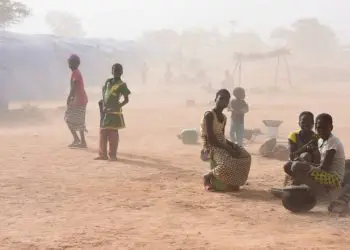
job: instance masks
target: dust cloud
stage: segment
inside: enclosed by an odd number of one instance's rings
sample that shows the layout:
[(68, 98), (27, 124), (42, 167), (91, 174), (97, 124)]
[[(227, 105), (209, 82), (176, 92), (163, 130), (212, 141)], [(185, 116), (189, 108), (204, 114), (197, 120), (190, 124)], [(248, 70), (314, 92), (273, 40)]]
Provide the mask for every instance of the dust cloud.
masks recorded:
[[(145, 28), (137, 38), (123, 41), (111, 38), (49, 34), (24, 34), (0, 31), (1, 84), (0, 149), (0, 221), (0, 249), (72, 248), (77, 249), (325, 249), (347, 249), (349, 245), (348, 228), (349, 218), (331, 218), (322, 204), (306, 215), (291, 214), (267, 191), (273, 186), (281, 186), (284, 178), (281, 161), (259, 157), (258, 150), (268, 135), (262, 121), (267, 119), (284, 121), (279, 130), (280, 143), (285, 143), (288, 133), (298, 128), (298, 114), (305, 110), (318, 114), (324, 112), (332, 114), (334, 121), (334, 131), (344, 144), (347, 154), (350, 147), (350, 117), (347, 113), (350, 76), (349, 66), (350, 58), (349, 47), (327, 23), (312, 17), (296, 19), (288, 25), (276, 21), (270, 33), (264, 36), (253, 26), (254, 31), (237, 29), (237, 24), (228, 19), (226, 32), (220, 32), (220, 26), (179, 29), (164, 27), (151, 30)], [(200, 145), (184, 145), (176, 136), (185, 128), (198, 128), (204, 112), (211, 109), (217, 90), (227, 88), (231, 93), (237, 85), (245, 88), (250, 109), (245, 122), (246, 129), (260, 129), (262, 134), (245, 145), (254, 158), (247, 185), (237, 194), (208, 193), (203, 190), (202, 177), (209, 167), (199, 159)], [(102, 98), (101, 89), (107, 78), (111, 77), (111, 66), (117, 62), (122, 63), (125, 70), (124, 79), (131, 91), (130, 102), (124, 109), (126, 128), (120, 131), (119, 161), (115, 163), (93, 161), (98, 152), (99, 134), (99, 112), (97, 102)], [(70, 71), (66, 60), (73, 52), (81, 57), (81, 70), (89, 100), (86, 117), (88, 150), (73, 150), (66, 147), (72, 140), (63, 118), (70, 84)], [(118, 31), (119, 21), (109, 22), (109, 29)]]

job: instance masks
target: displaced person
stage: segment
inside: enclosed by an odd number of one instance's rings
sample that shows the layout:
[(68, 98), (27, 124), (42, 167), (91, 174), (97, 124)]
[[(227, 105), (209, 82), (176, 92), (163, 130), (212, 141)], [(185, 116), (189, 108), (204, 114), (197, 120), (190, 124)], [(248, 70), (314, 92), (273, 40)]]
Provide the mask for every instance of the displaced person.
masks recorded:
[[(85, 123), (86, 108), (88, 101), (88, 99), (85, 91), (83, 78), (81, 72), (79, 71), (80, 61), (79, 56), (75, 55), (71, 55), (68, 60), (68, 65), (72, 72), (71, 77), (70, 86), (71, 84), (69, 95), (67, 99), (67, 109), (65, 115), (65, 120), (71, 133), (73, 137), (73, 142), (68, 146), (74, 148), (86, 148), (87, 144), (85, 138), (85, 134), (86, 130)], [(80, 139), (77, 134), (77, 130), (80, 133)]]
[[(123, 117), (122, 107), (126, 105), (129, 101), (130, 90), (128, 89), (127, 85), (121, 78), (123, 72), (123, 68), (121, 64), (115, 63), (112, 68), (113, 78), (108, 79), (104, 85), (102, 90), (103, 98), (99, 103), (101, 116), (100, 125), (100, 136), (99, 155), (95, 160), (106, 160), (117, 161), (117, 153), (119, 142), (119, 130), (125, 128), (124, 115)], [(109, 145), (109, 151), (107, 155), (107, 142)]]
[[(315, 164), (320, 164), (320, 155), (318, 150), (318, 146), (317, 144), (318, 138), (316, 134), (313, 130), (314, 126), (314, 114), (308, 111), (305, 111), (299, 114), (299, 125), (300, 129), (295, 131), (291, 132), (288, 137), (289, 153), (289, 160), (295, 160), (306, 161)], [(284, 186), (286, 186), (290, 180), (289, 175), (286, 175)]]
[(330, 114), (323, 113), (317, 116), (316, 121), (316, 130), (319, 137), (318, 142), (318, 147), (321, 158), (319, 166), (313, 163), (298, 160), (288, 162), (284, 167), (285, 172), (295, 180), (299, 184), (304, 184), (310, 187), (313, 192), (317, 195), (321, 195), (326, 193), (331, 190), (340, 188), (345, 174), (345, 156), (343, 144), (341, 142), (336, 136), (332, 134), (333, 126), (333, 120)]
[[(230, 141), (226, 140), (225, 135), (226, 116), (223, 114), (223, 110), (228, 106), (230, 99), (230, 95), (229, 91), (225, 89), (222, 89), (217, 92), (215, 99), (216, 105), (212, 110), (205, 113), (201, 125), (201, 137), (203, 141), (203, 145), (202, 156), (207, 155), (211, 162), (211, 171), (204, 176), (204, 185), (207, 190), (218, 191), (238, 191), (246, 182), (250, 171), (251, 161), (251, 156), (246, 150)], [(202, 157), (203, 160), (206, 157)]]
[(229, 110), (231, 111), (231, 122), (230, 133), (231, 141), (238, 144), (239, 146), (243, 146), (244, 132), (244, 120), (245, 114), (249, 112), (249, 107), (246, 101), (245, 100), (246, 95), (244, 89), (240, 87), (238, 87), (233, 90), (233, 94), (235, 98), (230, 102)]

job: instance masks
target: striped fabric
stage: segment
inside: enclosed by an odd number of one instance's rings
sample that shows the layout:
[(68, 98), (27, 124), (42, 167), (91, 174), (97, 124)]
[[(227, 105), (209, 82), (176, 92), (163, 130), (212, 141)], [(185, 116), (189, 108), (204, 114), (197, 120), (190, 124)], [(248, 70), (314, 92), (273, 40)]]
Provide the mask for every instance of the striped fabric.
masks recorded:
[(68, 126), (72, 129), (76, 131), (80, 131), (82, 130), (86, 131), (85, 121), (86, 111), (86, 105), (68, 105), (65, 114), (65, 120)]

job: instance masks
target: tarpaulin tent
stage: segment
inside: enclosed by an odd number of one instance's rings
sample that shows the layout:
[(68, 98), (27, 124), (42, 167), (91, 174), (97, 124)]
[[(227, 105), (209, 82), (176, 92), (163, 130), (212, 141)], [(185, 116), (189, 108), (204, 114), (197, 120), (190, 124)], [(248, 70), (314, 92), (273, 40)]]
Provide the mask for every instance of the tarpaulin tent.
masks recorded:
[(138, 61), (136, 44), (132, 42), (121, 42), (110, 39), (65, 39), (50, 35), (28, 35), (5, 32), (0, 32), (0, 99), (4, 102), (11, 100), (29, 100), (58, 97), (62, 97), (69, 86), (69, 70), (67, 66), (67, 59), (70, 54), (76, 54), (80, 56), (82, 62), (81, 69), (84, 74), (86, 85), (101, 85), (104, 80), (110, 73), (110, 66), (117, 60), (132, 67), (132, 63)]

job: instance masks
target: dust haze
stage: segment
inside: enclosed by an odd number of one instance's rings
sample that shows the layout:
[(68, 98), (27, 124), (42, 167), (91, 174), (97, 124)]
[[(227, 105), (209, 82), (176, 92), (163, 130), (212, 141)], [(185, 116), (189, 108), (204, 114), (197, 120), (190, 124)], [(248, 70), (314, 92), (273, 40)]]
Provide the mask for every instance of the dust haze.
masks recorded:
[[(269, 1), (264, 5), (259, 1), (224, 1), (220, 4), (178, 1), (167, 6), (159, 0), (148, 5), (140, 1), (114, 3), (104, 0), (86, 7), (86, 14), (80, 0), (70, 4), (64, 0), (50, 4), (37, 0), (23, 1), (31, 10), (31, 14), (18, 24), (3, 27), (0, 31), (0, 138), (2, 145), (0, 152), (0, 207), (0, 249), (72, 248), (77, 249), (341, 249), (347, 249), (350, 240), (347, 236), (349, 219), (328, 217), (325, 207), (319, 206), (310, 213), (302, 216), (289, 213), (267, 190), (273, 186), (280, 186), (283, 181), (282, 161), (260, 157), (257, 151), (266, 138), (267, 129), (261, 121), (268, 119), (284, 121), (278, 131), (281, 143), (285, 143), (288, 133), (298, 129), (298, 114), (306, 109), (316, 114), (327, 112), (333, 116), (335, 133), (342, 141), (348, 154), (350, 145), (350, 117), (347, 113), (350, 76), (350, 43), (346, 9), (349, 4), (344, 1), (337, 1), (332, 8), (324, 1), (309, 1), (305, 5), (300, 1)], [(202, 176), (209, 167), (199, 159), (200, 145), (184, 145), (177, 137), (181, 130), (189, 128), (197, 129), (205, 111), (212, 109), (216, 91), (226, 87), (231, 93), (236, 86), (245, 87), (250, 111), (246, 117), (245, 125), (247, 129), (259, 129), (264, 133), (245, 145), (254, 158), (247, 186), (239, 194), (214, 194), (203, 191)], [(120, 132), (119, 161), (115, 163), (96, 162), (92, 160), (98, 154), (99, 132), (99, 116), (98, 101), (102, 98), (101, 89), (106, 80), (111, 77), (111, 67), (116, 61), (124, 65), (124, 79), (131, 91), (130, 102), (123, 110), (127, 127)], [(80, 55), (82, 72), (89, 101), (86, 120), (88, 150), (67, 149), (72, 137), (63, 119), (70, 85), (70, 73), (66, 59), (73, 53)]]

